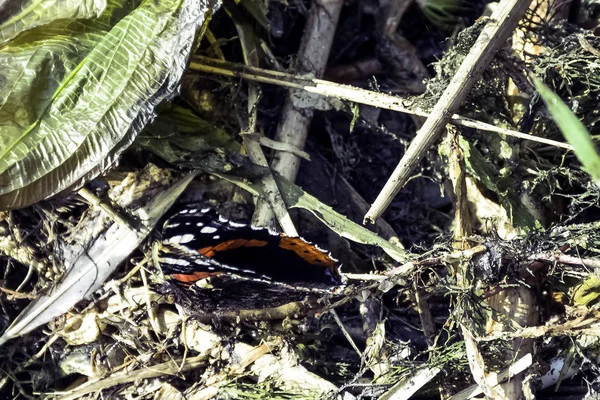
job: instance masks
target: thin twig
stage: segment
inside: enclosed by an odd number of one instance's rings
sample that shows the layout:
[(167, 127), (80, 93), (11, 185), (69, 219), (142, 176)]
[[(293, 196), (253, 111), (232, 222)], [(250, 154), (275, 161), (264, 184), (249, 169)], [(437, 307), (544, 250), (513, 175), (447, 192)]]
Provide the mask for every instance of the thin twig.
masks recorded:
[(419, 288), (415, 278), (413, 281), (413, 291), (412, 298), (418, 312), (425, 340), (429, 349), (432, 350), (435, 348), (435, 339), (437, 331), (435, 325), (434, 319), (427, 300)]
[(171, 361), (134, 371), (126, 371), (113, 374), (103, 379), (89, 381), (69, 391), (54, 393), (61, 395), (63, 399), (75, 399), (90, 393), (99, 392), (104, 389), (117, 385), (127, 384), (138, 380), (164, 376), (165, 375), (175, 375), (181, 372), (186, 372), (200, 367), (206, 364), (206, 356), (193, 357), (188, 359), (186, 365), (182, 368), (179, 367), (179, 360)]
[[(524, 371), (532, 365), (533, 359), (531, 353), (528, 353), (515, 362), (509, 367), (498, 373), (497, 378), (497, 382), (500, 383), (505, 381), (519, 374)], [(479, 395), (483, 392), (482, 388), (476, 384), (464, 390), (449, 398), (449, 400), (464, 400), (472, 398)]]
[(269, 148), (273, 150), (287, 152), (294, 154), (299, 157), (308, 161), (310, 161), (310, 155), (306, 152), (286, 143), (280, 142), (258, 134), (248, 134), (248, 136), (259, 142), (261, 146)]
[(544, 253), (540, 253), (532, 255), (529, 259), (543, 261), (553, 263), (559, 263), (573, 265), (579, 265), (584, 266), (589, 268), (600, 269), (600, 260), (596, 259), (584, 258), (568, 255), (564, 254), (560, 252), (548, 252)]
[(2, 287), (0, 287), (0, 291), (6, 293), (9, 300), (18, 299), (27, 299), (31, 300), (36, 298), (38, 296), (37, 295), (29, 293), (23, 293), (17, 290), (12, 290)]
[(78, 193), (83, 199), (90, 203), (91, 207), (98, 207), (102, 210), (115, 222), (132, 230), (135, 230), (127, 220), (116, 211), (109, 205), (101, 200), (87, 189), (82, 187), (78, 192)]
[(144, 266), (150, 261), (146, 256), (139, 264), (141, 269), (139, 269), (145, 291), (145, 296), (146, 310), (148, 315), (148, 319), (157, 336), (160, 337), (160, 330), (158, 327), (156, 311), (156, 307), (152, 303), (150, 296), (150, 290), (146, 273)]
[(562, 336), (577, 336), (585, 334), (596, 336), (600, 336), (600, 332), (599, 328), (600, 322), (600, 315), (594, 315), (590, 317), (586, 315), (582, 315), (574, 319), (558, 325), (538, 326), (534, 326), (524, 327), (513, 332), (496, 332), (485, 337), (479, 337), (475, 339), (479, 343), (483, 343), (501, 340), (517, 340), (522, 341), (526, 339), (535, 339), (543, 337)]
[(600, 57), (600, 51), (593, 47), (587, 40), (583, 34), (578, 34), (576, 35), (580, 44), (582, 48), (593, 54), (594, 56), (599, 57)]
[(335, 309), (332, 308), (329, 312), (333, 316), (335, 321), (345, 337), (348, 341), (351, 346), (359, 356), (362, 360), (363, 358), (363, 354), (358, 347), (354, 341), (351, 336), (345, 328)]
[(435, 366), (433, 367), (425, 366), (411, 372), (408, 376), (397, 383), (379, 398), (381, 400), (393, 400), (408, 399), (434, 378), (441, 372), (441, 368)]
[[(240, 64), (228, 62), (206, 57), (195, 56), (190, 65), (190, 70), (198, 72), (208, 73), (231, 77), (236, 77), (253, 81), (291, 88), (301, 89), (308, 92), (328, 97), (351, 101), (356, 103), (404, 113), (425, 118), (429, 117), (431, 113), (418, 109), (412, 109), (404, 105), (408, 100), (397, 96), (371, 91), (364, 89), (310, 77), (293, 75), (288, 73), (244, 66)], [(449, 122), (453, 124), (483, 131), (491, 132), (545, 144), (568, 150), (574, 149), (570, 144), (535, 136), (517, 131), (506, 129), (455, 114), (450, 117)]]

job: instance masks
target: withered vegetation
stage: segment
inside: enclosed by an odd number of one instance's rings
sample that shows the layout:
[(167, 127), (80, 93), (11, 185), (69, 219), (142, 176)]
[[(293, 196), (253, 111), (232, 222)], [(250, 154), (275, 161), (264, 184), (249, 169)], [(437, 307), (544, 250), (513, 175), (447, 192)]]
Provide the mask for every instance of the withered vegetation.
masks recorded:
[[(334, 34), (325, 71), (317, 71), (318, 78), (371, 91), (374, 97), (392, 94), (413, 114), (349, 101), (350, 94), (318, 93), (299, 51), (306, 22), (321, 6), (319, 2), (225, 2), (200, 36), (178, 96), (158, 108), (156, 117), (112, 170), (85, 185), (91, 198), (68, 192), (25, 208), (0, 212), (0, 331), (4, 332), (33, 299), (52, 293), (77, 254), (86, 254), (97, 235), (115, 222), (140, 230), (130, 212), (146, 205), (166, 182), (172, 183), (194, 171), (200, 172), (139, 246), (92, 295), (49, 323), (0, 346), (0, 390), (2, 398), (271, 399), (341, 398), (346, 399), (438, 398), (466, 399), (472, 392), (488, 398), (532, 398), (563, 390), (581, 398), (597, 393), (599, 381), (600, 293), (600, 188), (565, 140), (530, 79), (535, 74), (561, 98), (586, 127), (595, 142), (600, 132), (600, 45), (592, 2), (543, 1), (527, 11), (510, 39), (502, 44), (455, 113), (478, 123), (465, 126), (452, 121), (382, 217), (362, 231), (362, 221), (429, 112), (434, 108), (487, 23), (483, 1), (345, 1), (339, 18), (328, 11)], [(299, 293), (282, 286), (206, 283), (204, 288), (184, 287), (163, 274), (160, 264), (162, 225), (167, 216), (187, 205), (213, 208), (230, 220), (250, 223), (259, 201), (291, 215), (293, 223), (278, 230), (293, 229), (340, 260), (346, 286), (333, 293)], [(271, 166), (283, 163), (281, 153), (301, 155), (295, 187), (286, 170), (272, 174), (260, 161), (259, 148)], [(279, 133), (289, 107), (296, 112), (297, 131), (308, 131), (306, 145), (291, 144)], [(251, 67), (272, 70), (281, 75), (269, 81)], [(276, 227), (269, 208), (259, 217)], [(563, 143), (566, 148), (538, 141), (537, 137)], [(527, 140), (511, 135), (514, 130), (528, 135)]]

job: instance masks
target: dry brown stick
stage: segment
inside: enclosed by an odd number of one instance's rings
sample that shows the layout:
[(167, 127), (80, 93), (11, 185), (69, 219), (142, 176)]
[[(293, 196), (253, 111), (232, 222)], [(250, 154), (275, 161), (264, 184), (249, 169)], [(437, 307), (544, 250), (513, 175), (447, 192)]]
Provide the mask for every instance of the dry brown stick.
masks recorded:
[(26, 299), (31, 300), (36, 298), (37, 297), (35, 294), (27, 293), (23, 293), (19, 291), (11, 290), (0, 286), (0, 291), (7, 294), (7, 298), (8, 300), (21, 299)]
[(363, 352), (359, 349), (352, 337), (348, 332), (345, 327), (342, 321), (337, 313), (333, 307), (329, 312), (333, 316), (335, 321), (350, 345), (362, 360), (364, 356)]
[[(464, 340), (470, 368), (473, 378), (480, 386), (486, 397), (498, 399), (522, 398), (524, 377), (521, 373), (513, 377), (510, 381), (502, 383), (494, 382), (495, 375), (488, 372), (488, 366), (470, 330), (473, 326), (477, 326), (479, 320), (472, 316), (472, 312), (466, 312), (460, 325)], [(458, 133), (455, 127), (448, 125), (448, 142), (450, 148), (449, 165), (449, 174), (456, 200), (455, 213), (454, 248), (460, 250), (470, 249), (471, 245), (466, 239), (472, 233), (471, 218), (467, 205), (466, 167), (463, 153), (458, 143)], [(533, 302), (534, 298), (528, 288), (521, 286), (503, 290), (487, 299), (488, 304), (500, 314), (508, 319), (514, 319), (519, 325), (524, 326), (534, 324), (537, 316)], [(502, 344), (500, 360), (510, 362), (509, 357), (517, 358), (533, 352), (533, 342), (529, 340), (519, 340)], [(468, 262), (459, 262), (455, 270), (456, 280), (459, 286), (468, 291), (472, 287), (477, 287), (482, 284), (475, 279), (473, 283)], [(506, 328), (489, 317), (487, 326), (494, 326), (506, 333)]]
[(411, 296), (418, 312), (425, 340), (429, 349), (432, 350), (435, 348), (435, 339), (437, 331), (435, 325), (434, 319), (429, 306), (428, 301), (416, 284), (413, 285), (413, 292)]
[[(264, 193), (267, 198), (265, 202), (259, 202), (259, 204), (263, 204), (274, 213), (284, 233), (289, 236), (293, 237), (298, 236), (297, 231), (281, 197), (279, 190), (273, 177), (270, 173), (261, 178), (261, 183), (264, 189)], [(257, 140), (244, 137), (247, 135), (241, 135), (244, 139), (244, 145), (249, 156), (253, 163), (268, 168), (268, 162)], [(268, 224), (255, 221), (252, 223), (257, 226), (265, 226)]]
[(502, 45), (512, 32), (529, 5), (530, 0), (503, 0), (499, 5), (461, 65), (425, 123), (414, 139), (386, 184), (365, 216), (364, 220), (371, 222), (378, 218), (387, 208), (395, 196), (409, 179), (410, 175), (429, 149), (437, 139), (454, 112), (457, 110), (469, 91), (492, 59), (498, 47)]
[[(447, 142), (450, 152), (448, 163), (448, 173), (452, 186), (455, 204), (455, 217), (453, 237), (453, 249), (458, 250), (470, 249), (471, 244), (465, 240), (472, 231), (470, 214), (467, 205), (467, 199), (464, 155), (458, 143), (458, 132), (454, 126), (448, 125), (447, 130)], [(469, 321), (468, 325), (461, 322), (460, 326), (465, 345), (469, 368), (474, 380), (481, 386), (485, 396), (493, 399), (495, 394), (487, 380), (485, 361), (469, 329), (474, 323), (469, 313), (465, 313), (464, 319)], [(458, 286), (464, 291), (468, 291), (471, 284), (469, 270), (470, 263), (461, 260), (453, 265), (453, 274)]]
[[(315, 0), (312, 5), (303, 36), (298, 55), (300, 62), (298, 70), (303, 73), (311, 73), (320, 77), (324, 72), (343, 3), (343, 0)], [(289, 144), (303, 150), (313, 113), (310, 109), (299, 110), (294, 106), (288, 94), (283, 110), (282, 118), (276, 134), (275, 140)], [(300, 157), (288, 152), (277, 152), (273, 158), (272, 169), (294, 183), (299, 167)], [(268, 225), (268, 221), (272, 220), (273, 215), (266, 202), (259, 202), (253, 218), (253, 223), (259, 226)]]
[[(425, 118), (429, 117), (431, 113), (418, 109), (412, 109), (404, 105), (407, 100), (397, 96), (382, 93), (314, 78), (258, 68), (248, 67), (243, 65), (200, 56), (196, 56), (192, 61), (189, 68), (193, 71), (215, 74), (231, 77), (235, 77), (270, 84), (302, 90), (324, 96), (331, 97), (380, 108), (409, 114)], [(453, 114), (449, 120), (452, 124), (514, 137), (525, 140), (534, 141), (569, 150), (574, 148), (569, 144), (491, 125), (483, 122)]]
[(258, 134), (247, 134), (247, 136), (259, 142), (261, 146), (269, 148), (273, 150), (289, 152), (294, 154), (301, 158), (306, 160), (311, 161), (309, 154), (288, 144), (276, 141), (269, 138), (265, 136)]
[[(426, 91), (424, 80), (431, 78), (430, 74), (413, 44), (397, 29), (404, 15), (415, 0), (390, 0), (385, 9), (384, 21), (381, 25), (381, 29), (382, 39), (386, 48), (389, 48), (389, 53), (386, 57), (386, 62), (394, 71), (393, 76), (399, 73), (402, 75), (407, 73), (414, 78), (409, 82), (404, 82), (402, 91), (413, 92), (417, 95)], [(423, 122), (416, 120), (413, 115), (413, 119), (417, 127), (421, 126)], [(385, 0), (380, 3), (385, 4)]]
[[(338, 175), (334, 181), (335, 188), (336, 192), (340, 192), (343, 194), (340, 198), (346, 196), (349, 200), (349, 204), (353, 204), (356, 210), (357, 214), (362, 215), (368, 210), (369, 204), (348, 181), (348, 180), (341, 175)], [(383, 219), (379, 219), (376, 223), (376, 227), (379, 229), (378, 233), (385, 239), (389, 240), (398, 236), (389, 223)]]

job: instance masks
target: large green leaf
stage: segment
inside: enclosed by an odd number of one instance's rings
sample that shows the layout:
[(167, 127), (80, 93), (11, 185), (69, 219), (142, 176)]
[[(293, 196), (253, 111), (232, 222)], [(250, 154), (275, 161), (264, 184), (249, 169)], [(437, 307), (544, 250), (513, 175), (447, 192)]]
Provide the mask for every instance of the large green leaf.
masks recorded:
[[(88, 10), (74, 14), (78, 19), (64, 19), (64, 13), (57, 11), (53, 14), (40, 12), (38, 17), (12, 15), (0, 28), (7, 38), (11, 32), (5, 25), (10, 22), (17, 25), (27, 21), (29, 28), (0, 47), (0, 208), (22, 207), (66, 189), (79, 186), (114, 164), (119, 156), (132, 142), (137, 134), (152, 117), (157, 104), (173, 94), (184, 70), (195, 35), (205, 16), (210, 14), (214, 0), (148, 0), (142, 1), (110, 0), (97, 18), (84, 18), (95, 14)], [(32, 13), (36, 3), (52, 8), (51, 1), (26, 2), (21, 13)], [(68, 1), (56, 1), (54, 8), (72, 4)]]

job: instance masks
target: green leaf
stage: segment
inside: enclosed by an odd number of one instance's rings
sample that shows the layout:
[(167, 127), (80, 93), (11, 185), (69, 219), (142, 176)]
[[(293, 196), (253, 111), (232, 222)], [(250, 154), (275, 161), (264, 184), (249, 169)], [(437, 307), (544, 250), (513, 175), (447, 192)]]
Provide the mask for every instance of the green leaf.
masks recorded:
[(325, 204), (321, 202), (316, 198), (302, 190), (299, 186), (295, 185), (281, 177), (277, 176), (276, 180), (282, 191), (282, 196), (289, 207), (302, 208), (310, 212), (326, 225), (340, 236), (358, 243), (378, 246), (396, 261), (405, 262), (409, 261), (409, 256), (401, 246), (400, 243), (394, 244), (380, 237), (375, 233), (341, 215)]
[(573, 146), (575, 154), (583, 166), (584, 170), (592, 177), (596, 184), (600, 184), (600, 158), (593, 141), (588, 131), (583, 124), (564, 102), (537, 77), (531, 76), (536, 88), (547, 107), (553, 119), (565, 137), (569, 144)]
[[(6, 24), (28, 23), (31, 27), (0, 48), (0, 160), (0, 208), (22, 207), (67, 189), (80, 186), (113, 165), (154, 114), (154, 108), (164, 99), (172, 96), (185, 69), (194, 37), (205, 16), (210, 15), (212, 2), (196, 0), (150, 0), (140, 1), (114, 0), (109, 2), (96, 19), (62, 19), (67, 11), (35, 17), (17, 14), (8, 19), (1, 32), (10, 32)], [(49, 2), (30, 3), (21, 10), (25, 14), (33, 12), (31, 7)], [(69, 1), (58, 1), (54, 7), (69, 5)], [(79, 18), (93, 13), (72, 13)]]
[(198, 159), (212, 152), (222, 152), (226, 151), (239, 153), (242, 146), (224, 131), (211, 123), (199, 117), (189, 110), (178, 106), (173, 106), (167, 109), (161, 110), (155, 120), (145, 128), (136, 141), (137, 144), (151, 151), (165, 160), (173, 164), (179, 165), (190, 159)]
[(0, 44), (4, 44), (22, 32), (58, 20), (88, 19), (99, 17), (106, 7), (106, 0), (33, 0), (29, 1), (12, 1), (4, 2), (0, 10)]

